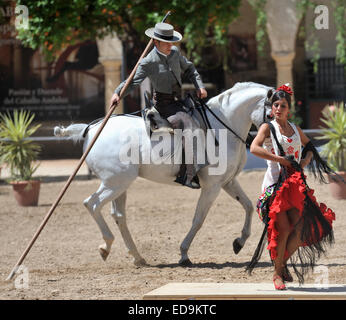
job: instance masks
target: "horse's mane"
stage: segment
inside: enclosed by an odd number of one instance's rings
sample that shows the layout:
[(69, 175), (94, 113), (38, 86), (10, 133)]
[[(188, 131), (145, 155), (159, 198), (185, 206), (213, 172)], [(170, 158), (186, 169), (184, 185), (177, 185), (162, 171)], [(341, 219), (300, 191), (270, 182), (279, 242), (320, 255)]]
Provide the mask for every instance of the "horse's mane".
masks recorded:
[(253, 82), (238, 82), (231, 88), (212, 98), (208, 101), (208, 105), (212, 106), (215, 104), (220, 105), (225, 97), (228, 97), (236, 92), (247, 89), (252, 88), (259, 88), (268, 90), (272, 88), (271, 87)]
[(225, 93), (230, 92), (228, 93), (233, 93), (240, 90), (246, 89), (252, 87), (257, 87), (267, 89), (269, 89), (269, 87), (265, 85), (256, 83), (254, 82), (238, 82), (231, 88), (224, 92)]

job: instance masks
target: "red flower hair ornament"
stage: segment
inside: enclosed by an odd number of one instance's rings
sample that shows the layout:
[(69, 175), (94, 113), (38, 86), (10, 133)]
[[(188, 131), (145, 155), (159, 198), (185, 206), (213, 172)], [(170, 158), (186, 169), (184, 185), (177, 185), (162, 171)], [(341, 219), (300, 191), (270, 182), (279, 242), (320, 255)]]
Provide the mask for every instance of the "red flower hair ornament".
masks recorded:
[(281, 87), (277, 88), (277, 91), (284, 91), (290, 95), (294, 94), (293, 93), (292, 89), (289, 87), (289, 83), (285, 83), (287, 84), (280, 86)]

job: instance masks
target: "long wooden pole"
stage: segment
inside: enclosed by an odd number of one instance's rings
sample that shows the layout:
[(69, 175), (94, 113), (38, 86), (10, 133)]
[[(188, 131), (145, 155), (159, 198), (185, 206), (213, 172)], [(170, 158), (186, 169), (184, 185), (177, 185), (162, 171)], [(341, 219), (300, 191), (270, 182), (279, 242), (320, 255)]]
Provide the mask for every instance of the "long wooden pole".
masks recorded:
[[(6, 280), (8, 281), (11, 280), (16, 273), (19, 267), (23, 262), (30, 250), (51, 216), (61, 200), (86, 158), (99, 136), (106, 124), (110, 117), (113, 113), (117, 105), (118, 104), (111, 104), (110, 108), (103, 121), (99, 127), (95, 135), (84, 153), (80, 159), (78, 164), (61, 191), (47, 214), (39, 227), (28, 245), (15, 265)], [(151, 39), (140, 57), (137, 63), (132, 71), (120, 93), (119, 97), (121, 98), (126, 90), (130, 84), (141, 61), (147, 54), (151, 47), (153, 43), (153, 39)], [(170, 14), (170, 10), (165, 16), (162, 21), (163, 23)]]

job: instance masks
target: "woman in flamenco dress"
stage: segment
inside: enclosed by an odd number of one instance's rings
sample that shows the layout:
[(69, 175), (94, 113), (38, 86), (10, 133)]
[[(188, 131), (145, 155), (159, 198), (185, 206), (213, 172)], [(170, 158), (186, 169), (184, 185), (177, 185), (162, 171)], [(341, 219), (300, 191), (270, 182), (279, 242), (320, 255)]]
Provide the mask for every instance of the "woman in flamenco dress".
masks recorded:
[(263, 193), (257, 203), (257, 211), (265, 226), (259, 243), (252, 259), (247, 267), (247, 271), (251, 272), (260, 258), (267, 235), (268, 248), (274, 267), (273, 282), (276, 290), (286, 290), (285, 282), (292, 282), (293, 278), (287, 266), (289, 258), (300, 284), (304, 282), (304, 275), (313, 268), (317, 260), (326, 249), (326, 245), (334, 242), (332, 223), (335, 218), (334, 212), (325, 205), (316, 201), (313, 190), (308, 187), (303, 169), (308, 165), (314, 175), (319, 178), (321, 182), (326, 182), (322, 173), (333, 173), (325, 161), (321, 159), (312, 143), (299, 127), (288, 121), (290, 114), (292, 89), (286, 84), (276, 90), (271, 98), (273, 120), (269, 123), (263, 123), (251, 145), (250, 152), (259, 157), (267, 160), (268, 168), (265, 174), (262, 186)]

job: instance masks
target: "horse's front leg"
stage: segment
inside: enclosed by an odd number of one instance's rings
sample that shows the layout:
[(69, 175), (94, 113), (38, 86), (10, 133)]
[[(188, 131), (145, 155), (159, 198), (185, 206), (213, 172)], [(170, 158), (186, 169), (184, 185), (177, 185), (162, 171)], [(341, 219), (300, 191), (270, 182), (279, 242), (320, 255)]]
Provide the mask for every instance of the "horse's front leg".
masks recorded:
[(202, 188), (202, 189), (197, 205), (191, 229), (190, 230), (183, 241), (180, 247), (181, 254), (181, 258), (178, 264), (185, 265), (190, 265), (191, 262), (188, 257), (188, 250), (197, 232), (201, 228), (208, 213), (210, 208), (218, 195), (220, 191), (220, 186), (214, 186), (206, 188)]
[(252, 203), (245, 193), (242, 189), (237, 180), (235, 178), (223, 187), (223, 188), (230, 196), (239, 201), (245, 210), (246, 214), (244, 225), (242, 230), (241, 237), (234, 240), (233, 245), (233, 249), (236, 255), (242, 249), (246, 241), (251, 233), (251, 226), (253, 211), (253, 207)]

